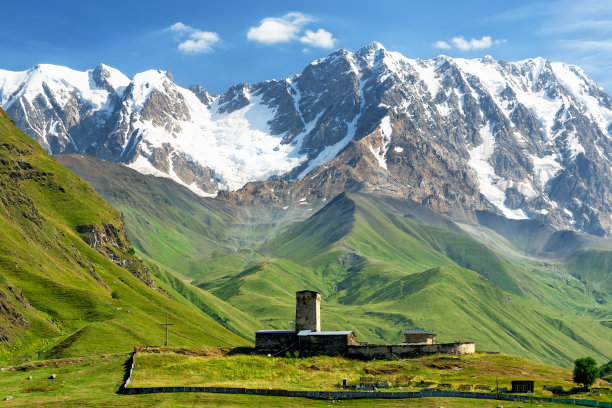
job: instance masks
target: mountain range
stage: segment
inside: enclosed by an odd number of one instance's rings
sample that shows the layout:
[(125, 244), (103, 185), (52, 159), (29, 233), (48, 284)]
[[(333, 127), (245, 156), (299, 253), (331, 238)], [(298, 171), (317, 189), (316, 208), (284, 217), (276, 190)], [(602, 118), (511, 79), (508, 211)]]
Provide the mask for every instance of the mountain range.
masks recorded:
[(197, 84), (186, 89), (176, 85), (169, 72), (152, 70), (129, 77), (104, 64), (83, 73), (59, 66), (40, 65), (23, 72), (0, 71), (0, 103), (17, 125), (51, 153), (85, 153), (106, 160), (123, 163), (143, 173), (171, 178), (203, 196), (218, 195), (230, 200), (266, 202), (280, 208), (304, 204), (316, 210), (345, 189), (364, 188), (418, 201), (441, 213), (452, 215), (484, 210), (510, 218), (538, 220), (559, 229), (571, 229), (605, 237), (612, 234), (611, 166), (612, 98), (577, 66), (537, 58), (516, 62), (497, 61), (490, 57), (469, 60), (440, 56), (430, 60), (409, 59), (374, 42), (354, 53), (341, 49), (308, 65), (300, 74), (280, 80), (234, 85), (222, 95), (213, 95)]

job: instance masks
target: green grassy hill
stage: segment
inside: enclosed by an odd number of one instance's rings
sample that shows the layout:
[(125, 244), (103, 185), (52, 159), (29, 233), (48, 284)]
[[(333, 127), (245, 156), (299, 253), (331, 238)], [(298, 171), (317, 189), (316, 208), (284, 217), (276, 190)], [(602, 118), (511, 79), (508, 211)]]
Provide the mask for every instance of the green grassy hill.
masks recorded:
[[(253, 328), (290, 328), (295, 315), (294, 291), (313, 288), (323, 294), (322, 316), (324, 329), (352, 329), (360, 341), (379, 342), (401, 342), (403, 328), (422, 327), (438, 332), (440, 341), (475, 340), (480, 350), (500, 351), (542, 361), (569, 366), (577, 356), (592, 355), (602, 362), (610, 359), (612, 332), (609, 327), (612, 295), (596, 289), (609, 284), (609, 275), (599, 273), (600, 264), (605, 265), (609, 242), (573, 233), (555, 232), (535, 222), (521, 223), (479, 213), (461, 224), (407, 200), (362, 192), (341, 194), (307, 219), (301, 214), (288, 214), (273, 206), (262, 208), (235, 208), (220, 200), (195, 198), (190, 191), (175, 185), (167, 201), (151, 199), (164, 196), (165, 190), (155, 185), (163, 182), (150, 176), (136, 175), (111, 163), (103, 163), (87, 157), (68, 156), (60, 159), (88, 179), (103, 195), (124, 212), (129, 236), (143, 234), (142, 225), (155, 225), (163, 236), (177, 234), (172, 227), (179, 222), (183, 209), (188, 210), (188, 226), (199, 219), (207, 227), (205, 236), (189, 235), (189, 241), (196, 251), (182, 246), (162, 248), (150, 239), (137, 241), (136, 248), (150, 264), (164, 268), (180, 279), (173, 280), (177, 293), (193, 292), (194, 285), (212, 298), (229, 305), (252, 318), (248, 324), (234, 325), (232, 329), (251, 339)], [(592, 250), (601, 251), (601, 261), (592, 261), (592, 272), (579, 274), (572, 265), (580, 268), (580, 253)], [(218, 307), (220, 321), (236, 322), (242, 319), (232, 310)], [(207, 219), (213, 215), (222, 219), (222, 226)], [(146, 210), (153, 202), (156, 207), (155, 214)], [(130, 211), (142, 216), (140, 220), (129, 215)], [(130, 177), (138, 177), (138, 182), (128, 183)]]
[(120, 213), (109, 205), (86, 183), (48, 156), (38, 144), (16, 128), (5, 112), (0, 110), (0, 360), (17, 361), (24, 358), (60, 357), (127, 350), (136, 344), (162, 344), (164, 337), (163, 324), (166, 314), (173, 324), (171, 340), (176, 344), (193, 345), (246, 345), (245, 340), (224, 328), (201, 311), (179, 304), (162, 291), (153, 287), (148, 270), (136, 256), (125, 235)]
[[(400, 330), (413, 326), (425, 327), (438, 333), (440, 341), (475, 340), (480, 349), (511, 353), (537, 360), (569, 365), (576, 355), (593, 355), (602, 360), (608, 358), (612, 349), (611, 332), (593, 317), (579, 316), (593, 301), (592, 294), (574, 278), (573, 285), (557, 288), (553, 284), (560, 276), (537, 276), (516, 265), (470, 236), (460, 228), (435, 219), (428, 226), (396, 208), (382, 205), (376, 196), (342, 194), (310, 218), (297, 224), (262, 246), (260, 251), (268, 257), (240, 273), (210, 280), (200, 277), (200, 286), (277, 328), (288, 327), (286, 322), (292, 319), (294, 304), (293, 291), (310, 288), (325, 294), (322, 308), (324, 329), (354, 329), (360, 341), (379, 342), (400, 341)], [(573, 302), (563, 300), (571, 296)], [(539, 296), (545, 290), (548, 296)]]

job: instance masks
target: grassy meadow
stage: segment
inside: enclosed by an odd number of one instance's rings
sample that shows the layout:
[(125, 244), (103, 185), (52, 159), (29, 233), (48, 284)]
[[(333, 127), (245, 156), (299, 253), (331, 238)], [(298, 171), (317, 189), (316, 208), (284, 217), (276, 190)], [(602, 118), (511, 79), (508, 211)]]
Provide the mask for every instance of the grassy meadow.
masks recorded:
[[(378, 378), (392, 383), (390, 390), (418, 391), (427, 387), (434, 388), (444, 383), (447, 389), (458, 390), (461, 385), (487, 386), (494, 390), (497, 381), (500, 387), (511, 387), (511, 380), (534, 380), (536, 384), (535, 396), (552, 396), (551, 392), (543, 390), (543, 386), (562, 386), (566, 391), (576, 386), (572, 381), (572, 371), (564, 368), (537, 363), (514, 356), (500, 354), (480, 353), (458, 357), (438, 355), (412, 359), (363, 361), (337, 357), (320, 356), (303, 358), (285, 357), (273, 357), (242, 354), (228, 355), (226, 350), (215, 348), (210, 349), (186, 349), (178, 350), (150, 349), (138, 354), (130, 387), (183, 386), (204, 386), (262, 388), (297, 390), (339, 390), (343, 378), (347, 378), (349, 384), (358, 384), (361, 377)], [(599, 379), (600, 386), (610, 386)]]
[[(464, 357), (460, 361), (446, 360), (430, 357), (403, 362), (391, 361), (359, 362), (339, 358), (323, 357), (300, 359), (237, 355), (227, 357), (225, 349), (187, 349), (157, 350), (153, 353), (143, 353), (138, 356), (131, 386), (160, 385), (222, 385), (247, 387), (253, 385), (298, 389), (303, 389), (302, 383), (319, 389), (336, 390), (342, 378), (348, 378), (350, 382), (357, 381), (360, 376), (386, 378), (393, 382), (410, 381), (441, 382), (463, 384), (495, 384), (495, 378), (500, 379), (500, 386), (508, 386), (510, 378), (534, 378), (539, 395), (543, 384), (561, 384), (570, 387), (568, 370), (529, 362), (515, 357), (499, 355), (479, 355)], [(258, 406), (267, 407), (398, 407), (496, 407), (501, 403), (493, 400), (477, 400), (454, 398), (435, 398), (392, 400), (352, 400), (335, 401), (295, 398), (195, 393), (157, 394), (128, 396), (115, 393), (122, 383), (129, 354), (125, 353), (63, 359), (37, 361), (16, 366), (3, 366), (0, 372), (0, 405), (8, 407), (98, 407), (102, 406), (125, 407), (184, 407), (205, 406), (228, 407)], [(503, 407), (522, 407), (526, 406), (561, 407), (566, 406), (559, 404), (535, 404), (503, 401)], [(421, 388), (405, 384), (403, 390)], [(7, 396), (14, 397), (9, 401), (3, 401)], [(55, 373), (56, 379), (48, 378)]]

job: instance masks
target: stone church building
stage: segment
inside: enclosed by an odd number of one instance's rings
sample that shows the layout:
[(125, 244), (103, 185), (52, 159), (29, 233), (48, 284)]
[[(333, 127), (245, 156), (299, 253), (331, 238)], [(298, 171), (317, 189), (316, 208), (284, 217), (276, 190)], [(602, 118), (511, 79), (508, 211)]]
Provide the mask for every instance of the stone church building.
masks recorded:
[(262, 330), (255, 332), (256, 340), (255, 344), (257, 352), (278, 355), (288, 352), (299, 352), (300, 356), (315, 355), (339, 355), (367, 359), (393, 356), (404, 357), (413, 357), (438, 353), (453, 354), (470, 354), (475, 352), (475, 342), (464, 342), (440, 344), (435, 342), (436, 334), (420, 329), (412, 329), (403, 331), (407, 342), (393, 345), (377, 345), (361, 343), (356, 340), (355, 334), (351, 331), (321, 331), (320, 306), (321, 296), (318, 292), (305, 290), (296, 293), (296, 307), (295, 330)]

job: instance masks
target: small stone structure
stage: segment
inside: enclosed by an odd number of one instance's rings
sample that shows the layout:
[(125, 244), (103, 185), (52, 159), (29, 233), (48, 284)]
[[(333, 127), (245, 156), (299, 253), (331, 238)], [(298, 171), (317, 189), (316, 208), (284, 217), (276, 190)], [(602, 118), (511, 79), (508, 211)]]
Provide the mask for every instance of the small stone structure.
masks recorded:
[(436, 334), (430, 332), (422, 329), (410, 329), (404, 331), (405, 339), (405, 344), (435, 344)]
[(321, 297), (319, 293), (305, 290), (296, 293), (296, 330), (260, 330), (255, 333), (256, 340), (255, 344), (257, 352), (277, 355), (287, 352), (292, 353), (296, 351), (302, 356), (315, 355), (338, 355), (362, 359), (384, 358), (393, 357), (408, 358), (441, 353), (446, 354), (473, 354), (475, 350), (475, 342), (461, 342), (440, 344), (435, 342), (435, 334), (422, 329), (405, 330), (406, 343), (387, 345), (366, 344), (357, 342), (355, 335), (352, 331), (320, 331), (320, 303)]
[(534, 381), (530, 380), (519, 380), (521, 381), (516, 380), (518, 381), (513, 381), (511, 382), (512, 386), (512, 388), (511, 392), (516, 393), (533, 393), (534, 391)]

